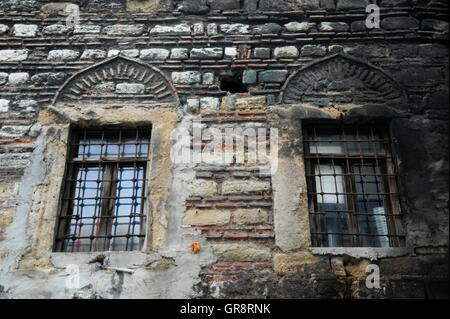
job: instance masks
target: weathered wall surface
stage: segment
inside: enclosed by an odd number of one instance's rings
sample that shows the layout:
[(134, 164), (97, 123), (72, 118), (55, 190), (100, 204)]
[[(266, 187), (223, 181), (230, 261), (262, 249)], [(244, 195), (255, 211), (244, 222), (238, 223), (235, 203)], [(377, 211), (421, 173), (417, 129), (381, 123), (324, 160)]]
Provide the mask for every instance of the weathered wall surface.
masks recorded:
[[(128, 0), (82, 0), (69, 2), (0, 0), (0, 298), (162, 298), (195, 297), (345, 298), (448, 297), (448, 3), (436, 0), (376, 1), (381, 7), (381, 28), (368, 30), (364, 24), (366, 5), (375, 1), (337, 0), (245, 1), (225, 0)], [(398, 164), (398, 177), (407, 247), (383, 249), (355, 248), (311, 249), (301, 135), (304, 120), (339, 119), (346, 123), (390, 122)], [(85, 253), (53, 253), (51, 247), (64, 168), (69, 125), (123, 124), (153, 123), (152, 158), (150, 221), (151, 236), (143, 252)], [(200, 122), (204, 128), (277, 128), (279, 132), (279, 160), (276, 174), (260, 174), (256, 167), (234, 164), (230, 166), (175, 164), (169, 160), (170, 132), (176, 128), (192, 133), (193, 123)], [(364, 286), (366, 266), (371, 263), (380, 265), (382, 289), (369, 290)], [(66, 268), (70, 263), (80, 265), (82, 290), (65, 289)], [(249, 93), (232, 94), (221, 89), (220, 80), (225, 76), (239, 76)], [(80, 9), (80, 25), (66, 24), (67, 10), (76, 4)], [(158, 71), (157, 82), (146, 82), (141, 69)], [(200, 241), (202, 251), (194, 255), (189, 245)], [(126, 76), (119, 64), (134, 70)]]

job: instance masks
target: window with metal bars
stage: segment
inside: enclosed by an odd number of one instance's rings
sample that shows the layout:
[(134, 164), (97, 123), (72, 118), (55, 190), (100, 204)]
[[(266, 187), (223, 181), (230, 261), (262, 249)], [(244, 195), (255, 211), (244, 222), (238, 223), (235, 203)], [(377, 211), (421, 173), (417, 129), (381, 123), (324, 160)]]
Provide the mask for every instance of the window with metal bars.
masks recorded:
[(56, 232), (55, 251), (68, 252), (109, 251), (123, 251), (138, 250), (142, 248), (145, 237), (145, 229), (146, 219), (144, 207), (146, 198), (145, 194), (147, 181), (146, 176), (150, 139), (151, 128), (119, 129), (101, 128), (103, 129), (76, 129), (72, 130), (70, 139), (68, 168), (66, 172), (64, 189), (62, 194), (59, 218)]
[(304, 129), (304, 149), (311, 229), (312, 245), (316, 247), (394, 247), (403, 245), (404, 239), (401, 222), (401, 210), (396, 180), (394, 161), (392, 156), (390, 139), (387, 127), (377, 126), (344, 126), (306, 125)]

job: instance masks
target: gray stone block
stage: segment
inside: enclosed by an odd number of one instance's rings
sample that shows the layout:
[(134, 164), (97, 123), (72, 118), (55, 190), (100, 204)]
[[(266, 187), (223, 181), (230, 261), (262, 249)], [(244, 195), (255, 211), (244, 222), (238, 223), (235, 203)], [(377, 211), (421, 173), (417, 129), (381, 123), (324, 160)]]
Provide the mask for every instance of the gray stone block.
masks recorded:
[(107, 54), (106, 51), (98, 49), (86, 49), (82, 54), (81, 59), (105, 59)]
[(200, 83), (202, 79), (201, 72), (197, 71), (185, 71), (183, 72), (173, 72), (172, 75), (172, 79), (174, 83), (179, 84), (193, 84)]
[(294, 46), (287, 46), (283, 47), (278, 47), (274, 49), (274, 57), (277, 58), (293, 58), (298, 57), (299, 53), (299, 50)]
[(271, 34), (275, 33), (275, 34), (279, 33), (282, 29), (282, 28), (279, 24), (273, 23), (265, 23), (267, 24), (257, 25), (253, 27), (252, 28), (252, 33), (255, 34)]
[(271, 49), (269, 48), (255, 48), (253, 54), (254, 57), (257, 58), (269, 59), (271, 56)]
[(191, 50), (190, 57), (194, 59), (221, 59), (223, 56), (223, 48), (215, 47), (211, 48), (195, 48)]
[(243, 83), (246, 84), (256, 84), (257, 82), (257, 72), (254, 70), (245, 70), (243, 73)]
[(37, 25), (29, 24), (15, 24), (13, 27), (13, 32), (14, 36), (19, 37), (35, 37), (38, 30), (38, 26)]
[(116, 87), (116, 93), (123, 94), (141, 94), (145, 92), (145, 87), (143, 84), (135, 83), (118, 83)]
[(137, 36), (142, 34), (145, 30), (145, 26), (141, 24), (130, 24), (128, 25), (119, 24), (115, 25), (111, 25), (104, 28), (103, 31), (104, 32), (109, 35), (114, 36)]
[(319, 26), (319, 30), (323, 32), (344, 32), (349, 30), (349, 27), (347, 23), (343, 22), (321, 22)]
[(61, 35), (67, 33), (71, 28), (63, 24), (53, 24), (43, 28), (43, 34), (48, 35)]
[(146, 60), (164, 60), (168, 58), (170, 54), (170, 51), (166, 49), (162, 49), (157, 48), (153, 49), (145, 49), (141, 50), (140, 54), (140, 58)]
[(210, 8), (213, 10), (227, 10), (240, 9), (240, 0), (210, 0)]
[(276, 83), (280, 83), (285, 81), (288, 71), (286, 70), (269, 70), (265, 71), (259, 72), (259, 79), (258, 77), (259, 82), (264, 83), (272, 83), (270, 82)]
[(93, 34), (100, 33), (101, 29), (101, 26), (99, 25), (82, 24), (76, 25), (75, 25), (73, 34)]
[(79, 56), (80, 53), (78, 51), (67, 49), (60, 49), (58, 50), (51, 50), (48, 55), (48, 60), (61, 61), (67, 61), (76, 60)]
[(236, 24), (224, 24), (220, 25), (220, 31), (226, 34), (246, 34), (250, 33), (250, 27), (251, 26), (238, 23), (234, 23)]
[(285, 29), (290, 32), (302, 32), (313, 31), (317, 31), (317, 25), (316, 23), (306, 22), (291, 22), (284, 25)]
[(327, 52), (327, 50), (325, 46), (319, 45), (306, 45), (302, 47), (301, 51), (301, 55), (304, 56), (325, 56)]
[(418, 29), (419, 27), (419, 21), (416, 19), (412, 17), (390, 17), (383, 19), (381, 22), (381, 27), (384, 29), (388, 30), (409, 29)]
[(171, 51), (171, 59), (188, 59), (189, 57), (189, 50), (186, 48), (173, 48)]
[(62, 83), (66, 77), (66, 74), (62, 72), (52, 73), (53, 72), (48, 72), (46, 73), (42, 73), (36, 74), (31, 77), (31, 82), (32, 84), (37, 86), (52, 85), (58, 85)]

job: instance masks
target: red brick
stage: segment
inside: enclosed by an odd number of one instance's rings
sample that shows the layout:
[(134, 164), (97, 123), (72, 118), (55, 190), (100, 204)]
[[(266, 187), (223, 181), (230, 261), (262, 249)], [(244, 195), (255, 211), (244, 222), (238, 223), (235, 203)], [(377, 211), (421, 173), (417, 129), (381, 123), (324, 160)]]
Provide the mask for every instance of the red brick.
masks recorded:
[(253, 268), (253, 263), (235, 263), (234, 262), (233, 267), (240, 268)]
[(242, 233), (226, 233), (225, 235), (224, 233), (224, 238), (231, 239), (241, 239), (248, 238), (248, 234)]

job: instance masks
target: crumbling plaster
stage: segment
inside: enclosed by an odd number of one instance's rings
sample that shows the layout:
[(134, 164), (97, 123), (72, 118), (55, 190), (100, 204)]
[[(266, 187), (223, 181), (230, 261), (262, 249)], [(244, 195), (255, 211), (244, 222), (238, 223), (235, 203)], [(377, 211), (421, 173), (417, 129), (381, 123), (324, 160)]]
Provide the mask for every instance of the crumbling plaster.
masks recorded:
[[(128, 104), (126, 108), (99, 106), (54, 105), (42, 110), (37, 118), (41, 128), (31, 162), (20, 187), (20, 201), (14, 221), (6, 231), (7, 239), (0, 244), (3, 254), (0, 282), (9, 298), (41, 296), (45, 298), (176, 298), (191, 297), (195, 294), (192, 290), (197, 280), (201, 267), (214, 261), (210, 248), (197, 231), (180, 225), (185, 210), (184, 202), (187, 195), (187, 185), (194, 177), (193, 169), (186, 165), (179, 167), (170, 160), (171, 139), (170, 134), (176, 127), (189, 125), (189, 118), (179, 122), (179, 115), (175, 108), (163, 108)], [(152, 137), (149, 164), (147, 213), (148, 217), (146, 244), (140, 252), (96, 252), (71, 254), (52, 251), (55, 225), (57, 220), (59, 197), (65, 169), (69, 128), (71, 124), (81, 126), (118, 125), (125, 126), (152, 124)], [(66, 267), (73, 264), (80, 267), (81, 289), (66, 289), (65, 282), (67, 276)], [(193, 254), (190, 249), (191, 242), (201, 242), (201, 254)]]

